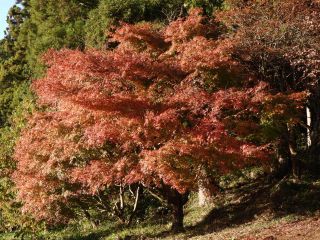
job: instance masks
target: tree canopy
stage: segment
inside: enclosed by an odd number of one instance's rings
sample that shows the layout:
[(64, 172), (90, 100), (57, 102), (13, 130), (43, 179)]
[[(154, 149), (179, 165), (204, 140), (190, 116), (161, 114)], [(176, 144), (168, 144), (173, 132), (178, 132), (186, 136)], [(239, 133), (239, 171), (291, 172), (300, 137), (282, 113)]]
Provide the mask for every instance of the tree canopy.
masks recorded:
[(47, 106), (51, 109), (42, 113), (36, 113), (23, 133), (15, 153), (18, 164), (14, 179), (19, 192), (18, 196), (24, 203), (24, 209), (33, 213), (36, 217), (56, 221), (62, 221), (56, 216), (63, 214), (69, 198), (74, 199), (77, 194), (95, 194), (111, 185), (140, 183), (145, 187), (157, 187), (161, 189), (166, 184), (181, 194), (197, 189), (197, 181), (201, 167), (206, 168), (213, 178), (233, 170), (252, 165), (266, 165), (272, 157), (272, 150), (268, 148), (274, 139), (268, 139), (264, 136), (262, 120), (265, 115), (294, 121), (299, 112), (304, 93), (274, 94), (268, 91), (268, 83), (259, 80), (229, 55), (233, 45), (229, 40), (217, 37), (219, 28), (214, 22), (207, 22), (200, 9), (194, 9), (186, 19), (178, 19), (172, 22), (166, 27), (158, 29), (153, 25), (145, 23), (134, 25), (125, 24), (114, 32), (112, 39), (118, 43), (116, 48), (105, 51), (86, 51), (72, 50), (50, 51), (44, 56), (49, 68), (45, 77), (34, 82), (33, 87), (38, 96), (38, 103)]

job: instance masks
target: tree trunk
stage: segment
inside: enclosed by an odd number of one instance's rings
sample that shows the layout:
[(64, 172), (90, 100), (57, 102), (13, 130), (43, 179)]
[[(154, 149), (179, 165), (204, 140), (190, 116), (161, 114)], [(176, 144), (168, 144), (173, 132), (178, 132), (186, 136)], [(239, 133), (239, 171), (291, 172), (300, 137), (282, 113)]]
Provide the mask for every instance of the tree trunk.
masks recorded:
[(313, 91), (310, 98), (308, 103), (308, 107), (310, 111), (310, 120), (308, 121), (311, 121), (310, 126), (311, 126), (310, 131), (310, 141), (311, 145), (310, 145), (308, 150), (307, 167), (311, 172), (318, 174), (320, 173), (320, 119), (320, 88), (318, 85), (318, 88)]
[(212, 200), (212, 194), (209, 188), (210, 184), (210, 180), (208, 179), (208, 175), (206, 170), (204, 167), (200, 167), (202, 168), (199, 170), (198, 191), (198, 202), (199, 206), (205, 206), (211, 202)]
[(296, 127), (294, 126), (289, 126), (288, 124), (289, 141), (289, 145), (291, 164), (291, 172), (294, 177), (299, 178), (300, 178), (300, 159), (298, 159), (298, 152), (296, 136), (296, 131), (295, 133)]
[(136, 190), (136, 193), (135, 194), (133, 193), (135, 200), (133, 208), (131, 214), (127, 223), (127, 226), (130, 226), (136, 214), (137, 210), (138, 203), (140, 195), (140, 186), (138, 186)]
[(177, 199), (178, 201), (173, 205), (172, 206), (173, 217), (172, 222), (172, 226), (171, 228), (172, 232), (176, 233), (184, 231), (183, 219), (184, 219), (183, 205), (182, 199)]
[(273, 171), (272, 176), (278, 179), (281, 179), (289, 174), (290, 174), (291, 166), (292, 166), (290, 157), (289, 142), (289, 136), (288, 129), (284, 126), (282, 135), (280, 138), (277, 148), (277, 158), (278, 162), (276, 163), (276, 167)]
[(309, 149), (312, 143), (311, 136), (311, 130), (310, 130), (312, 125), (312, 121), (311, 118), (312, 120), (311, 111), (310, 109), (307, 105), (306, 110), (307, 126), (307, 146)]
[(172, 211), (172, 224), (171, 231), (175, 233), (184, 232), (184, 227), (183, 222), (184, 216), (183, 207), (188, 200), (188, 197), (189, 193), (181, 194), (176, 190), (164, 184), (161, 190), (162, 195), (164, 196), (168, 203), (171, 207)]
[(208, 189), (205, 187), (200, 183), (197, 185), (199, 186), (198, 189), (198, 203), (200, 207), (205, 206), (210, 203), (211, 199), (209, 192), (208, 194)]

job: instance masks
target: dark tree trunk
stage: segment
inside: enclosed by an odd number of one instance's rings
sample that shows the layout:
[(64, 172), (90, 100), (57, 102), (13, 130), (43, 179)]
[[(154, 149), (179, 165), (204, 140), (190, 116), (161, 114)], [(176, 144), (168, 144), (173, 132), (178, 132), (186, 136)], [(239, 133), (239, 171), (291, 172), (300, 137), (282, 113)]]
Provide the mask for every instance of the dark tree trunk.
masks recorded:
[(291, 164), (291, 174), (296, 178), (300, 178), (301, 176), (301, 161), (298, 156), (297, 137), (296, 138), (297, 130), (297, 126), (288, 126), (289, 140), (289, 145)]
[(291, 175), (299, 179), (301, 175), (301, 160), (299, 159), (297, 143), (297, 138), (296, 136), (299, 130), (294, 124), (293, 126), (287, 125), (287, 127), (283, 128), (283, 132), (278, 145), (278, 155), (277, 153), (278, 161), (277, 166), (273, 176), (278, 179), (282, 179), (284, 177)]
[(172, 226), (171, 228), (172, 232), (176, 232), (175, 233), (184, 231), (183, 219), (184, 219), (183, 204), (182, 200), (179, 200), (175, 203), (177, 204), (172, 205), (173, 218), (172, 221)]
[(188, 200), (188, 197), (189, 193), (181, 194), (176, 190), (170, 187), (171, 186), (164, 185), (161, 190), (162, 194), (165, 198), (170, 206), (172, 210), (172, 224), (171, 231), (175, 233), (183, 232), (184, 230), (183, 220), (184, 218), (183, 206), (185, 205)]
[(292, 165), (290, 156), (289, 143), (289, 135), (287, 127), (283, 127), (283, 131), (279, 141), (277, 149), (277, 160), (276, 167), (272, 173), (272, 177), (274, 177), (277, 179), (281, 179), (286, 176), (290, 174), (290, 172)]
[(313, 91), (311, 97), (310, 97), (308, 106), (310, 110), (311, 114), (310, 138), (311, 143), (308, 150), (308, 155), (306, 160), (307, 164), (307, 168), (312, 172), (317, 173), (315, 174), (320, 174), (320, 120), (320, 88), (318, 85), (318, 88)]

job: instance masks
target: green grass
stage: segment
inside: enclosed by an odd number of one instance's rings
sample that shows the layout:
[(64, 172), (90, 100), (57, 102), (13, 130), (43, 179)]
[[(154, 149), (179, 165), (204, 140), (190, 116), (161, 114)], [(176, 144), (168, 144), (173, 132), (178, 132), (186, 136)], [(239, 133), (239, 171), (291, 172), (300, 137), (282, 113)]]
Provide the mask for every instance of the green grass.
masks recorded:
[[(300, 180), (286, 179), (278, 183), (256, 182), (254, 181), (234, 188), (230, 188), (224, 192), (214, 197), (213, 203), (207, 206), (203, 207), (198, 206), (198, 199), (196, 193), (192, 194), (188, 202), (185, 207), (185, 216), (184, 221), (186, 232), (176, 235), (170, 234), (170, 216), (166, 216), (150, 218), (142, 222), (135, 222), (133, 226), (127, 227), (116, 222), (107, 222), (95, 228), (88, 222), (84, 221), (79, 223), (75, 223), (66, 228), (53, 231), (47, 231), (40, 233), (36, 236), (25, 237), (24, 239), (49, 240), (103, 240), (126, 239), (134, 240), (143, 239), (197, 239), (201, 240), (212, 239), (236, 239), (249, 233), (254, 236), (265, 229), (287, 223), (298, 221), (305, 218), (311, 217), (316, 214), (320, 215), (319, 211), (320, 207), (320, 180)], [(16, 237), (12, 234), (0, 235), (0, 240), (22, 239)]]

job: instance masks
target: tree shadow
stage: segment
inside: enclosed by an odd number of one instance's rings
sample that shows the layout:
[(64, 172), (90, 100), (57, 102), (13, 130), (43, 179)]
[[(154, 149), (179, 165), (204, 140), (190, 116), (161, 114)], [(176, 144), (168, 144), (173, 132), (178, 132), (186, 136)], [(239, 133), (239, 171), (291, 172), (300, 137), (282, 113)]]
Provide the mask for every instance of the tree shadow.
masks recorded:
[[(203, 235), (215, 232), (219, 232), (229, 227), (235, 227), (252, 221), (266, 212), (271, 212), (274, 218), (282, 217), (289, 214), (304, 215), (309, 215), (320, 209), (320, 185), (315, 185), (310, 182), (293, 182), (286, 180), (271, 183), (264, 179), (228, 190), (217, 197), (220, 201), (226, 198), (230, 198), (220, 206), (214, 208), (199, 222), (191, 226), (186, 226), (186, 231), (183, 238), (189, 238)], [(125, 237), (123, 239), (133, 240), (156, 239), (161, 239), (170, 236), (174, 237), (170, 231), (164, 231), (159, 234), (134, 235)], [(79, 239), (83, 240), (90, 239), (99, 239), (108, 236), (114, 231), (119, 232), (119, 229), (108, 230), (96, 233), (80, 238), (71, 238), (68, 240)]]
[[(233, 200), (219, 207), (213, 209), (199, 222), (192, 226), (187, 226), (185, 236), (188, 238), (199, 236), (215, 232), (219, 232), (229, 227), (235, 227), (252, 221), (264, 213), (268, 212), (272, 213), (273, 218), (280, 218), (292, 214), (303, 216), (312, 214), (320, 209), (320, 185), (313, 185), (312, 182), (302, 182), (304, 181), (293, 182), (288, 180), (284, 180), (279, 182), (271, 182), (271, 183), (264, 179), (257, 182), (248, 184), (238, 188), (228, 191), (221, 196), (222, 198), (228, 194), (233, 196)], [(150, 238), (163, 238), (169, 236), (171, 232), (167, 231), (153, 236), (147, 236)]]
[(222, 230), (231, 226), (236, 226), (252, 221), (256, 216), (261, 214), (271, 206), (267, 199), (268, 191), (272, 184), (264, 183), (259, 183), (257, 184), (248, 185), (236, 190), (235, 197), (237, 200), (218, 208), (213, 209), (204, 219), (197, 224), (193, 226), (188, 227), (186, 231), (190, 231), (189, 237), (194, 236), (208, 234), (206, 233), (218, 232)]
[[(267, 209), (270, 205), (266, 197), (268, 195), (268, 191), (272, 185), (272, 184), (265, 182), (257, 182), (255, 183), (251, 183), (229, 191), (219, 196), (219, 198), (223, 198), (226, 194), (232, 195), (233, 200), (221, 206), (213, 208), (201, 221), (196, 224), (192, 226), (186, 226), (185, 230), (186, 230), (185, 236), (190, 237), (203, 235), (221, 230), (231, 226), (236, 226), (250, 221)], [(166, 231), (156, 235), (148, 235), (146, 239), (152, 238), (161, 239), (169, 236), (172, 234), (170, 231)]]
[(65, 238), (65, 240), (95, 240), (102, 239), (107, 236), (111, 234), (116, 231), (119, 231), (119, 227), (115, 226), (107, 229), (101, 230), (97, 230), (91, 233), (84, 235), (86, 236), (82, 235), (73, 236)]
[(320, 209), (320, 184), (315, 184), (311, 181), (308, 182), (304, 181), (293, 182), (287, 181), (283, 181), (277, 185), (270, 197), (273, 204), (273, 208), (276, 216), (279, 217), (289, 214), (304, 215), (308, 215), (312, 214)]

